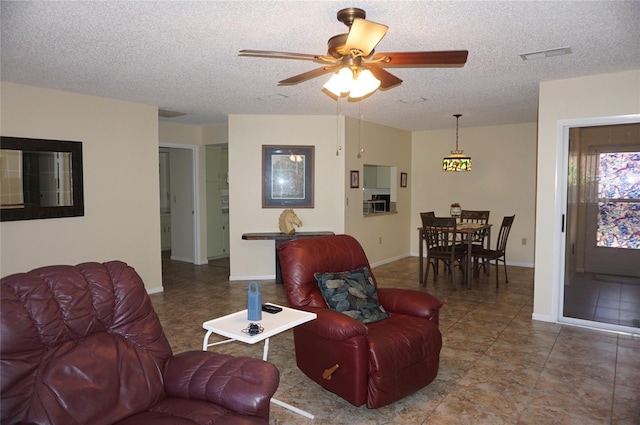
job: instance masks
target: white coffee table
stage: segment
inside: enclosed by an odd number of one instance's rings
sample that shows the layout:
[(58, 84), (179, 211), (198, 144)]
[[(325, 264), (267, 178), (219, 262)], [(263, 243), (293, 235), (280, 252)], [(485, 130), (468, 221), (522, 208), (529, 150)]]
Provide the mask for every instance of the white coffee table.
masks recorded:
[[(280, 313), (273, 314), (262, 312), (262, 319), (259, 321), (249, 321), (247, 318), (247, 309), (212, 320), (203, 323), (203, 328), (207, 330), (203, 342), (203, 351), (206, 351), (209, 347), (234, 341), (239, 341), (250, 344), (254, 344), (264, 340), (263, 356), (263, 360), (267, 361), (269, 346), (269, 338), (277, 334), (309, 321), (314, 320), (317, 316), (316, 314), (282, 306), (277, 306), (283, 309)], [(313, 419), (314, 415), (272, 397), (271, 402), (308, 418)], [(264, 329), (261, 333), (252, 336), (244, 332), (252, 322), (258, 324)], [(209, 343), (209, 339), (212, 333), (216, 334), (229, 338), (223, 341)], [(272, 305), (276, 304), (267, 303)]]

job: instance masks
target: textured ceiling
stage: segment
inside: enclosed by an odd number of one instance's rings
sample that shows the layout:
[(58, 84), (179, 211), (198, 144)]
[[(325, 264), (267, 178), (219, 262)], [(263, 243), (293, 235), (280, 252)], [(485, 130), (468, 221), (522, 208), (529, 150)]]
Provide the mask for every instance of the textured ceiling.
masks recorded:
[[(154, 105), (187, 114), (169, 121), (201, 125), (226, 123), (229, 114), (336, 114), (338, 104), (320, 90), (328, 75), (293, 86), (279, 87), (277, 81), (320, 66), (309, 61), (239, 57), (241, 48), (320, 54), (326, 53), (326, 40), (348, 29), (336, 19), (336, 11), (347, 6), (365, 8), (367, 19), (388, 25), (390, 30), (375, 50), (379, 52), (441, 50), (469, 50), (468, 62), (464, 68), (400, 68), (388, 69), (404, 81), (399, 87), (377, 93), (360, 103), (340, 102), (341, 113), (356, 118), (361, 110), (366, 120), (412, 131), (455, 127), (454, 113), (461, 113), (460, 127), (530, 122), (536, 121), (539, 82), (640, 68), (640, 1), (346, 1), (198, 1), (111, 1), (101, 2), (1, 1), (1, 6), (1, 80)], [(519, 54), (568, 46), (573, 54), (523, 62)], [(423, 98), (426, 102), (402, 103)]]

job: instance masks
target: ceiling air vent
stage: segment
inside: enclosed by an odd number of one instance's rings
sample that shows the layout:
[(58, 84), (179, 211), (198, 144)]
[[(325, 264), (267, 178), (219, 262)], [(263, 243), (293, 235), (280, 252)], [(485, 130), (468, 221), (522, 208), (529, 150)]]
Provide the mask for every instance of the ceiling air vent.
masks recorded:
[(158, 111), (158, 116), (164, 118), (173, 118), (180, 117), (186, 115), (185, 113), (160, 109)]
[(523, 60), (533, 60), (545, 58), (558, 56), (567, 55), (572, 53), (572, 49), (569, 47), (564, 47), (562, 48), (552, 49), (541, 51), (525, 53), (520, 55)]

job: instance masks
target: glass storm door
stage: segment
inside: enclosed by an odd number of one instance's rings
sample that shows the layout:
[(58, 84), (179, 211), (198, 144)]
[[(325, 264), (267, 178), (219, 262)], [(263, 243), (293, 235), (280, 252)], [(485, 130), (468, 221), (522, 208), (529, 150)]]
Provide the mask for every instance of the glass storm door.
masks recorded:
[(569, 133), (569, 152), (568, 159), (565, 262), (565, 275), (562, 317), (570, 322), (589, 321), (595, 327), (638, 333), (640, 329), (640, 123), (618, 125), (572, 128)]

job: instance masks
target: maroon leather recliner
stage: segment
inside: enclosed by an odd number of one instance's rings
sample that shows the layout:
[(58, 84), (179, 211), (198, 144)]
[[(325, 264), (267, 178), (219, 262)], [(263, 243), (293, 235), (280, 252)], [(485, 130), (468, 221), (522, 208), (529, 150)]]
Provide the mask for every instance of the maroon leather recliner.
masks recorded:
[(1, 279), (0, 341), (1, 367), (1, 424), (31, 423), (42, 424), (209, 424), (220, 422), (227, 424), (268, 424), (271, 398), (279, 385), (279, 372), (273, 364), (258, 359), (230, 356), (212, 352), (196, 351), (173, 354), (138, 273), (123, 262), (87, 263), (74, 266), (48, 266)]
[(317, 313), (317, 319), (293, 328), (297, 365), (308, 377), (356, 406), (366, 404), (370, 408), (377, 408), (394, 402), (429, 384), (437, 376), (442, 339), (438, 326), (438, 316), (441, 302), (429, 294), (416, 290), (377, 288), (378, 300), (383, 307), (391, 316), (367, 325), (345, 314), (329, 309), (313, 273), (352, 271), (366, 266), (373, 279), (373, 283), (377, 286), (364, 251), (353, 237), (345, 235), (292, 239), (280, 245), (278, 251), (283, 280), (290, 306)]

